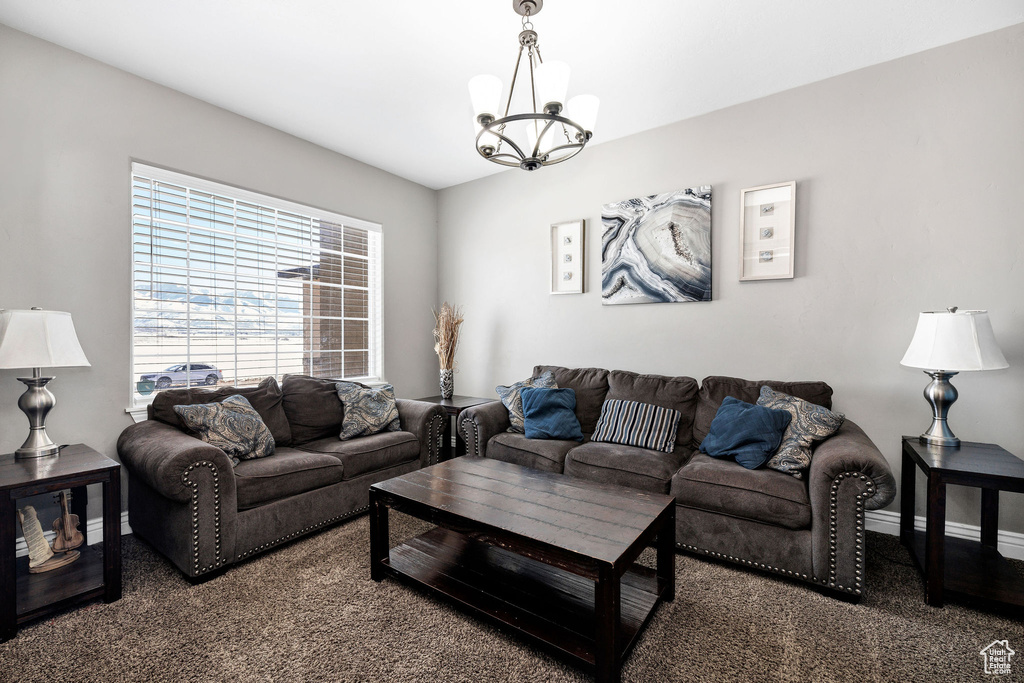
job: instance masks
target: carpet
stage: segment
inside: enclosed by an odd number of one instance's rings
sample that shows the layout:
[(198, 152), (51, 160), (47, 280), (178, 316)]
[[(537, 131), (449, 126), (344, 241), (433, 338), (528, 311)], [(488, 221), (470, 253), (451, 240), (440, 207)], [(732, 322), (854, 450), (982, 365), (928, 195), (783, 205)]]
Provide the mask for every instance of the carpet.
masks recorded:
[[(132, 537), (124, 537), (124, 598), (109, 605), (97, 601), (23, 628), (15, 639), (0, 645), (0, 679), (22, 683), (66, 681), (330, 681), (575, 682), (591, 680), (580, 670), (421, 591), (389, 579), (378, 584), (369, 580), (368, 518), (364, 516), (236, 566), (206, 583), (193, 585), (147, 544)], [(895, 537), (868, 533), (866, 558), (867, 594), (859, 605), (836, 600), (798, 583), (681, 554), (676, 556), (677, 598), (660, 606), (623, 667), (623, 681), (774, 681), (978, 681), (998, 678), (984, 675), (980, 650), (995, 640), (1008, 639), (1011, 647), (1021, 652), (1011, 674), (998, 680), (1024, 680), (1024, 621), (951, 603), (940, 610), (924, 605), (922, 581)], [(426, 529), (423, 523), (393, 512), (391, 526), (393, 543)]]

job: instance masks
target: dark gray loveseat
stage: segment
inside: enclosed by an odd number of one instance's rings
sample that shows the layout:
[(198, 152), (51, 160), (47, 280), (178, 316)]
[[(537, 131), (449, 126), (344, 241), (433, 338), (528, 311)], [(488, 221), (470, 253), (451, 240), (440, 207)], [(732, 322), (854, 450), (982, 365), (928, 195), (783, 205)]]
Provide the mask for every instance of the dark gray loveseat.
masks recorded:
[[(460, 414), (459, 429), (469, 454), (489, 457), (566, 475), (674, 495), (677, 503), (676, 542), (680, 549), (796, 578), (856, 598), (863, 592), (864, 510), (885, 507), (896, 495), (895, 481), (886, 460), (859, 426), (847, 419), (837, 433), (817, 446), (803, 479), (769, 469), (748, 470), (730, 460), (718, 460), (696, 451), (726, 395), (754, 404), (762, 385), (831, 408), (832, 389), (823, 382), (751, 381), (726, 377), (706, 377), (700, 385), (693, 378), (640, 375), (633, 372), (536, 366), (534, 376), (551, 369), (559, 386), (573, 388), (577, 399), (577, 412), (585, 442), (528, 439), (522, 434), (506, 432), (510, 424), (506, 408), (498, 401), (469, 408)], [(675, 450), (670, 454), (615, 444), (590, 442), (604, 399), (624, 399), (664, 406), (681, 412)]]
[[(119, 456), (128, 473), (129, 521), (134, 533), (151, 544), (190, 577), (198, 577), (367, 510), (369, 485), (435, 463), (446, 416), (441, 406), (417, 401), (397, 400), (402, 431), (388, 432), (343, 441), (339, 440), (343, 410), (332, 381), (300, 376), (286, 376), (280, 387), (271, 378), (258, 387), (172, 390), (160, 393), (149, 408), (149, 419), (124, 429), (117, 443)], [(234, 468), (225, 452), (184, 432), (173, 405), (217, 401), (233, 394), (245, 395), (275, 436), (276, 452), (268, 457), (242, 461)]]

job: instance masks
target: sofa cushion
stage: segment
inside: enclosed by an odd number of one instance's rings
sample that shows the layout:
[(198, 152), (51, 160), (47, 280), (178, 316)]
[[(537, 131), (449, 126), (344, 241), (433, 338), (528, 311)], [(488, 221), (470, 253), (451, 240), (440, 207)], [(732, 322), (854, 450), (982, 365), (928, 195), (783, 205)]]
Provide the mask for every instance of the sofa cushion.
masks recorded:
[(592, 434), (600, 415), (601, 408), (609, 389), (608, 378), (609, 374), (607, 370), (596, 368), (581, 368), (573, 369), (556, 366), (549, 366), (539, 365), (534, 367), (534, 376), (547, 371), (552, 372), (558, 387), (574, 389), (577, 405), (575, 411), (584, 435)]
[(697, 448), (707, 435), (712, 421), (725, 396), (732, 396), (748, 403), (756, 403), (759, 397), (761, 386), (768, 386), (774, 389), (831, 409), (832, 388), (824, 382), (812, 381), (785, 382), (770, 380), (751, 381), (737, 378), (717, 376), (710, 376), (703, 379), (699, 393), (693, 428), (693, 447)]
[(525, 436), (530, 439), (548, 439), (571, 440), (582, 442), (583, 438), (579, 422), (574, 411), (576, 405), (574, 391), (569, 388), (546, 388), (524, 387), (521, 391), (524, 419)]
[(219, 402), (232, 395), (242, 395), (258, 413), (271, 432), (278, 447), (291, 445), (293, 437), (289, 423), (282, 404), (283, 396), (282, 390), (273, 377), (267, 377), (255, 387), (220, 387), (214, 390), (194, 388), (167, 390), (158, 393), (148, 408), (148, 417), (182, 429), (187, 429), (174, 410), (175, 405), (192, 405)]
[(330, 436), (337, 437), (340, 432), (343, 419), (343, 406), (338, 396), (334, 380), (320, 379), (302, 375), (285, 375), (282, 384), (283, 399), (282, 405), (292, 431), (293, 445), (298, 445)]
[(238, 509), (250, 509), (264, 504), (342, 481), (345, 468), (338, 458), (327, 455), (300, 451), (293, 448), (281, 448), (273, 455), (265, 458), (243, 461), (234, 469)]
[(617, 399), (634, 401), (656, 405), (675, 410), (681, 414), (676, 434), (676, 444), (691, 447), (693, 422), (696, 410), (699, 386), (696, 380), (690, 377), (669, 377), (657, 375), (648, 375), (616, 370), (608, 373), (608, 392), (605, 400)]
[(664, 452), (672, 452), (676, 447), (675, 439), (680, 416), (676, 410), (641, 402), (613, 399), (608, 399), (603, 404), (601, 414), (591, 440), (597, 442), (607, 442), (634, 446)]
[(274, 438), (258, 413), (243, 396), (234, 395), (225, 398), (222, 402), (174, 406), (174, 411), (190, 431), (195, 433), (204, 442), (220, 448), (232, 461), (235, 466), (242, 460), (257, 459), (272, 455), (276, 451)]
[(810, 466), (812, 455), (811, 446), (829, 437), (840, 428), (845, 418), (842, 414), (833, 412), (821, 406), (772, 389), (764, 385), (761, 389), (758, 405), (775, 411), (788, 413), (791, 417), (791, 421), (786, 429), (779, 448), (771, 457), (767, 464), (768, 468), (789, 474), (797, 478), (802, 478), (802, 472)]
[[(763, 466), (779, 447), (786, 429), (792, 418), (786, 410), (776, 410), (748, 403), (732, 397), (725, 397), (713, 421), (708, 435), (701, 443), (699, 450), (713, 457), (733, 459), (748, 470)], [(763, 390), (772, 391), (765, 386)]]
[(502, 432), (491, 438), (488, 442), (486, 450), (486, 457), (550, 472), (562, 473), (566, 454), (570, 449), (579, 446), (579, 442), (568, 440), (550, 440), (528, 439), (525, 435), (509, 432)]
[(660, 493), (668, 493), (671, 478), (692, 453), (688, 448), (678, 447), (670, 453), (649, 450), (632, 446), (609, 443), (586, 443), (571, 450), (566, 457), (564, 474), (588, 480), (630, 487)]
[(344, 407), (344, 414), (340, 436), (342, 440), (371, 435), (386, 431), (399, 431), (401, 427), (393, 386), (388, 383), (374, 389), (358, 383), (339, 381), (336, 385), (337, 394)]
[(755, 521), (791, 529), (808, 529), (811, 524), (811, 510), (806, 484), (802, 481), (782, 473), (767, 469), (749, 470), (730, 460), (721, 460), (696, 452), (688, 463), (672, 477), (670, 492), (675, 498), (678, 505)]
[(508, 412), (510, 425), (507, 432), (524, 433), (525, 429), (524, 422), (524, 416), (521, 393), (522, 389), (530, 387), (547, 388), (559, 388), (551, 373), (545, 372), (507, 386), (501, 384), (494, 389)]
[(303, 451), (331, 456), (340, 460), (344, 465), (344, 479), (349, 480), (369, 472), (381, 470), (418, 459), (420, 455), (420, 445), (416, 436), (410, 432), (400, 431), (386, 431), (380, 433), (342, 441), (336, 436), (330, 437), (307, 443), (297, 447)]

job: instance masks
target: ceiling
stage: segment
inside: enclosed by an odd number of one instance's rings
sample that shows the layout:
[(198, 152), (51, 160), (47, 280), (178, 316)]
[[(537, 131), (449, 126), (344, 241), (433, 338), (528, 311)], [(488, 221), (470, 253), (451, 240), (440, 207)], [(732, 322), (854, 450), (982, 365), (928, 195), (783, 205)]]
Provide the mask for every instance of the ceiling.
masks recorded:
[[(437, 190), (504, 170), (476, 154), (467, 80), (479, 73), (498, 74), (507, 88), (518, 47), (519, 18), (509, 0), (363, 0), (0, 0), (0, 22)], [(626, 3), (603, 0), (548, 0), (534, 22), (544, 57), (565, 60), (573, 67), (569, 95), (590, 92), (602, 99), (593, 145), (1024, 21), (1022, 0), (863, 0), (832, 2), (813, 0), (636, 0)]]

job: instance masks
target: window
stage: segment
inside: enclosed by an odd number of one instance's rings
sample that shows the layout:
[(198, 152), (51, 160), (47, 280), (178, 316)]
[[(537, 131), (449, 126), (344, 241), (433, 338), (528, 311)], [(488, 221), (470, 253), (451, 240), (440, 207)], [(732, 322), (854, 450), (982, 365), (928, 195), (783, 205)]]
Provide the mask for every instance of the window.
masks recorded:
[(131, 184), (133, 253), (132, 338), (132, 405), (144, 404), (155, 390), (201, 385), (253, 385), (270, 375), (279, 379), (286, 373), (376, 381), (382, 377), (381, 308), (381, 226), (154, 167), (133, 163)]

